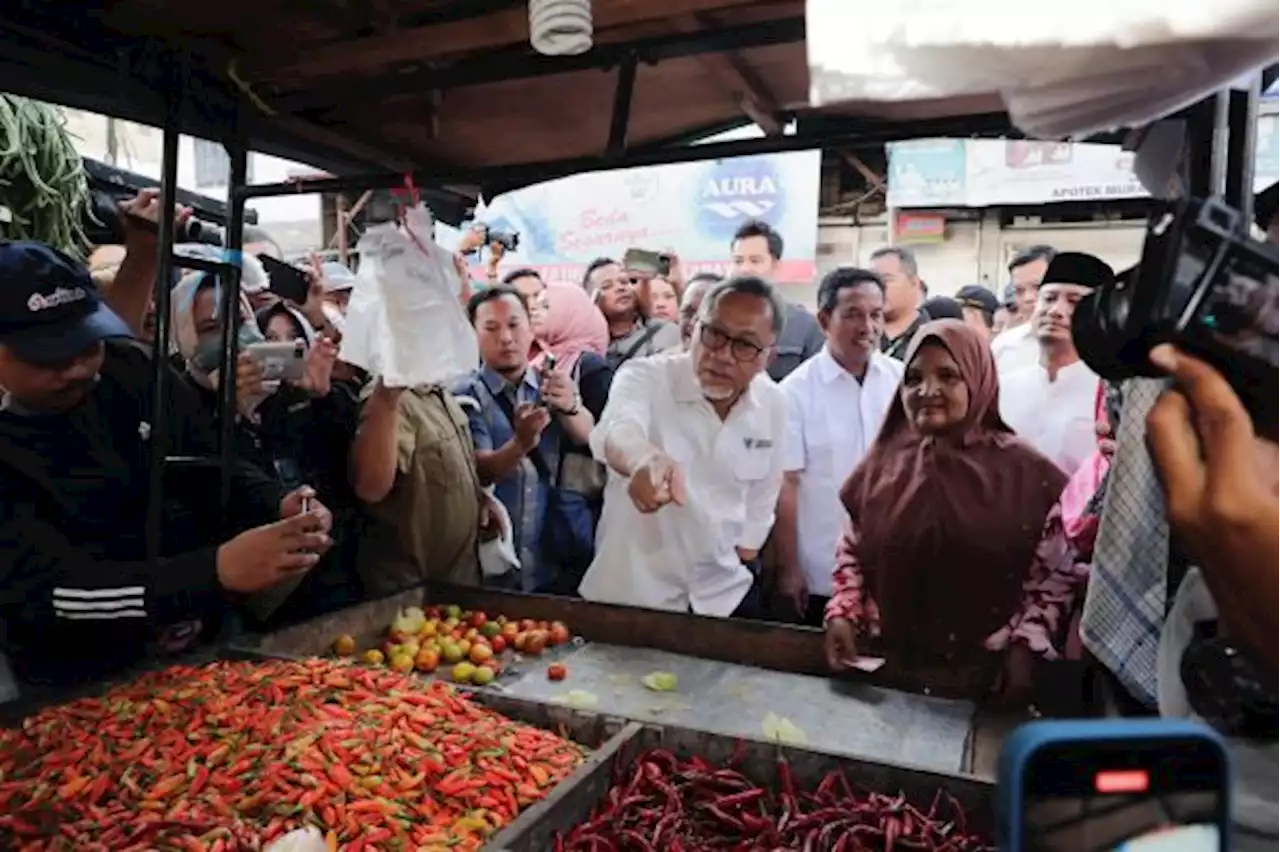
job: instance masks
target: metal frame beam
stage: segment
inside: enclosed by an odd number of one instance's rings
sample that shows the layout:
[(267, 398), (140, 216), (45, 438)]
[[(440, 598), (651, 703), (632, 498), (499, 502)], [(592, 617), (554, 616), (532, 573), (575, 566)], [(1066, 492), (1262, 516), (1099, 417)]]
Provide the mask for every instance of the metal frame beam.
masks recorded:
[(158, 251), (154, 297), (156, 307), (155, 334), (156, 345), (152, 354), (152, 401), (148, 505), (146, 536), (147, 558), (152, 561), (160, 558), (163, 541), (165, 468), (170, 444), (168, 406), (170, 375), (167, 354), (171, 328), (171, 286), (174, 263), (173, 249), (175, 239), (176, 199), (181, 117), (187, 81), (181, 67), (171, 67), (164, 93), (167, 103), (163, 133)]
[(625, 153), (627, 146), (627, 136), (638, 67), (638, 58), (633, 54), (625, 59), (619, 67), (609, 133), (606, 151), (606, 156), (617, 157)]
[(774, 21), (712, 30), (665, 35), (616, 44), (602, 44), (579, 56), (547, 57), (532, 53), (527, 47), (472, 55), (440, 68), (429, 68), (396, 74), (393, 70), (378, 76), (377, 80), (318, 83), (316, 89), (292, 94), (283, 86), (271, 99), (273, 106), (285, 112), (328, 111), (328, 105), (350, 98), (372, 95), (382, 98), (433, 90), (437, 91), (592, 70), (607, 70), (621, 66), (635, 56), (640, 63), (652, 65), (669, 60), (802, 42), (805, 37), (804, 17), (792, 17)]
[[(840, 146), (848, 148), (875, 147), (887, 142), (930, 136), (972, 136), (976, 133), (1008, 133), (1008, 118), (1003, 112), (924, 121), (914, 121), (901, 123), (854, 120), (826, 123), (816, 132), (786, 136), (693, 145), (675, 148), (637, 148), (629, 150), (623, 157), (581, 157), (556, 161), (447, 172), (422, 170), (411, 175), (415, 184), (422, 187), (442, 185), (515, 188), (584, 172), (630, 167), (668, 164)], [(303, 193), (326, 193), (386, 189), (403, 186), (405, 175), (398, 173), (384, 172), (359, 175), (232, 188), (232, 193), (248, 198), (274, 197)]]

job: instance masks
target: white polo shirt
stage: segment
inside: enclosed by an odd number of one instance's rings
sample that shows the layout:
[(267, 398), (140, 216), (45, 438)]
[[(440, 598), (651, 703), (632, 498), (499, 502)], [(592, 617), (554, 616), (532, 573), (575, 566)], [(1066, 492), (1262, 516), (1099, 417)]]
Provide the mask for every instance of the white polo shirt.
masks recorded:
[(736, 548), (761, 549), (772, 527), (782, 479), (787, 413), (783, 394), (767, 375), (760, 374), (723, 422), (703, 395), (688, 352), (660, 354), (627, 362), (614, 377), (605, 411), (591, 434), (590, 445), (596, 458), (603, 462), (610, 433), (627, 423), (641, 428), (652, 445), (671, 457), (683, 470), (688, 494), (685, 506), (667, 505), (651, 515), (638, 512), (627, 493), (628, 480), (610, 468), (597, 535), (595, 557), (578, 590), (588, 600), (716, 616), (730, 616), (750, 589), (753, 577), (737, 556)]
[(991, 341), (991, 351), (996, 363), (998, 373), (1003, 373), (1037, 363), (1039, 356), (1039, 348), (1038, 341), (1032, 333), (1032, 324), (1027, 322), (1014, 328), (1001, 332)]
[(1000, 374), (999, 407), (1001, 416), (1011, 428), (1070, 476), (1097, 447), (1095, 420), (1096, 396), (1100, 379), (1082, 360), (1058, 371), (1056, 378), (1051, 381), (1047, 370), (1037, 362)]
[(876, 438), (884, 418), (897, 395), (904, 370), (902, 362), (878, 352), (873, 353), (861, 382), (839, 365), (825, 346), (818, 354), (800, 366), (780, 384), (788, 405), (788, 437), (784, 471), (800, 473), (797, 497), (797, 536), (800, 566), (808, 581), (809, 593), (830, 597), (836, 548), (846, 514), (838, 496), (841, 487)]

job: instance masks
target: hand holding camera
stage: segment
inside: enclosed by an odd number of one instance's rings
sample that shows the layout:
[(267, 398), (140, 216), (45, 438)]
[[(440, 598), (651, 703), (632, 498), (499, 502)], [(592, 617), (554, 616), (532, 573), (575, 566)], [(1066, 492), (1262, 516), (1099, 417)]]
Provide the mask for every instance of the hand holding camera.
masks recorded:
[(1171, 374), (1177, 387), (1164, 393), (1148, 415), (1147, 427), (1151, 453), (1161, 476), (1170, 523), (1202, 560), (1212, 563), (1234, 551), (1264, 555), (1274, 573), (1280, 500), (1277, 496), (1277, 444), (1257, 438), (1248, 412), (1225, 378), (1207, 363), (1165, 344), (1152, 351), (1151, 360)]

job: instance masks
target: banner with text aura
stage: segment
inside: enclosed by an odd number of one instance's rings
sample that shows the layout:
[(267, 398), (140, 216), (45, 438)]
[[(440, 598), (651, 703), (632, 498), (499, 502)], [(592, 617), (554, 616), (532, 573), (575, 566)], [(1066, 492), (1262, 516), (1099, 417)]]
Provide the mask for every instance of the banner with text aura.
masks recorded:
[(580, 174), (504, 194), (492, 200), (477, 216), (492, 228), (520, 232), (519, 250), (502, 258), (502, 272), (522, 266), (537, 267), (548, 280), (579, 280), (587, 264), (599, 256), (620, 259), (629, 247), (677, 253), (688, 275), (703, 271), (724, 272), (728, 267), (730, 238), (740, 225), (751, 219), (765, 220), (783, 236), (785, 247), (778, 279), (789, 282), (808, 282), (815, 276), (820, 165), (820, 151), (805, 151)]

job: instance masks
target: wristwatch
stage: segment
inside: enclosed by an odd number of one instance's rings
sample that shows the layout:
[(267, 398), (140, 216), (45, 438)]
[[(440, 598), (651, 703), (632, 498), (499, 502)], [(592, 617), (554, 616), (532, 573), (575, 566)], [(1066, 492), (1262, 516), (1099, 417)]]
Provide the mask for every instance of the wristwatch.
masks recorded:
[(554, 409), (556, 414), (563, 416), (570, 417), (576, 416), (581, 409), (580, 400), (575, 398), (573, 406), (567, 409), (561, 408)]

